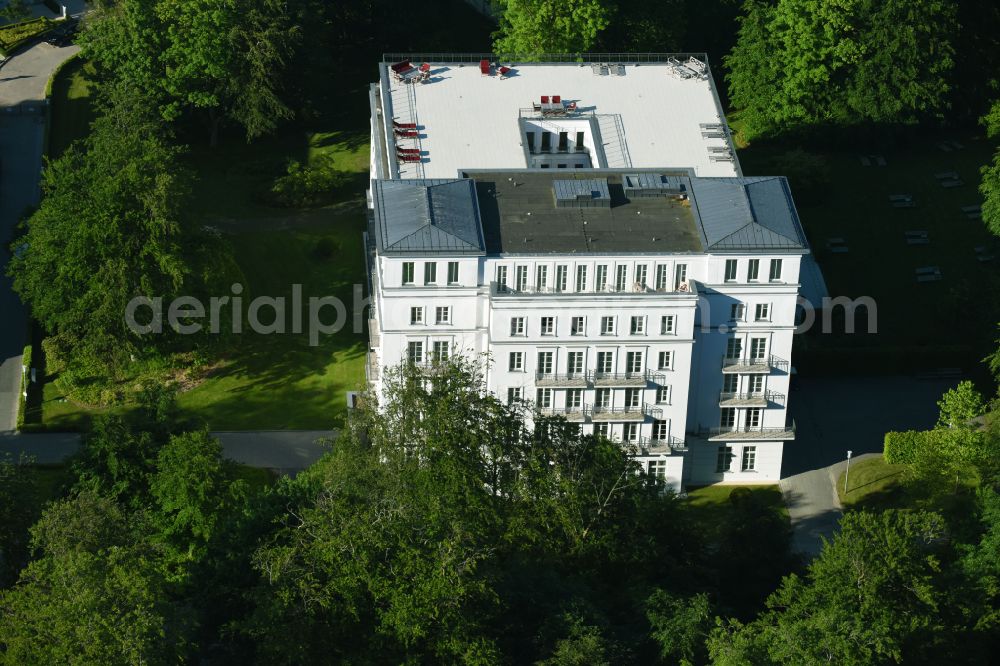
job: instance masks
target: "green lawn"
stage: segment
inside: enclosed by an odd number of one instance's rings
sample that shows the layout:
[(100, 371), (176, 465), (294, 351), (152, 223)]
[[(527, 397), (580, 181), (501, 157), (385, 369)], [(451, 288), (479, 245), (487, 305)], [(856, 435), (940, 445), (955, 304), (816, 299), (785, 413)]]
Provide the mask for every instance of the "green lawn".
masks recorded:
[[(355, 124), (345, 125), (344, 114), (333, 113), (323, 128), (288, 127), (271, 137), (249, 143), (233, 129), (214, 150), (194, 142), (189, 159), (197, 174), (191, 210), (228, 235), (245, 278), (244, 303), (256, 296), (290, 297), (293, 284), (301, 284), (306, 305), (310, 296), (337, 296), (348, 306), (346, 328), (310, 347), (306, 333), (262, 336), (246, 330), (236, 341), (232, 352), (214, 362), (206, 379), (177, 397), (183, 414), (204, 421), (211, 429), (328, 429), (346, 414), (346, 391), (359, 389), (363, 383), (367, 330), (355, 334), (350, 314), (354, 284), (365, 284), (362, 236), (364, 221), (363, 198), (368, 169), (368, 134)], [(318, 159), (331, 160), (335, 168), (358, 174), (357, 182), (346, 188), (339, 204), (325, 208), (305, 210), (270, 207), (262, 201), (274, 178), (283, 174), (290, 159), (307, 164)], [(53, 81), (51, 155), (58, 155), (73, 139), (86, 135), (91, 119), (89, 69), (81, 60), (69, 64)], [(106, 411), (75, 403), (51, 380), (45, 384), (29, 428), (56, 430), (85, 430), (94, 414)], [(361, 94), (354, 106), (365, 106), (368, 100)], [(333, 318), (331, 308), (324, 309), (324, 322)], [(327, 248), (316, 252), (321, 239)], [(206, 137), (192, 136), (188, 140), (196, 142)]]
[(93, 84), (90, 78), (94, 73), (93, 66), (78, 58), (67, 63), (54, 78), (52, 84), (51, 111), (51, 122), (48, 141), (48, 154), (52, 159), (61, 155), (75, 139), (85, 136), (94, 117), (91, 95)]
[[(799, 336), (800, 351), (826, 351), (824, 372), (850, 365), (849, 372), (862, 373), (870, 371), (915, 372), (914, 357), (928, 358), (928, 367), (962, 367), (970, 371), (990, 349), (996, 313), (980, 305), (1000, 297), (1000, 273), (996, 264), (976, 261), (976, 246), (991, 246), (1000, 257), (1000, 248), (980, 220), (967, 220), (960, 207), (982, 203), (977, 191), (980, 167), (992, 159), (992, 146), (983, 136), (969, 131), (958, 131), (937, 136), (922, 135), (898, 142), (897, 148), (859, 147), (812, 152), (825, 158), (830, 168), (830, 180), (814, 202), (797, 196), (798, 212), (832, 296), (872, 297), (877, 304), (877, 334)], [(755, 143), (738, 151), (744, 174), (756, 175), (782, 172), (779, 154), (789, 147)], [(926, 266), (940, 266), (943, 281), (918, 284), (914, 270)], [(935, 173), (956, 171), (964, 185), (950, 189), (942, 188)], [(913, 208), (892, 208), (887, 197), (891, 194), (911, 194), (917, 205)], [(928, 245), (907, 245), (904, 233), (910, 230), (928, 231)], [(887, 167), (861, 166), (859, 153), (884, 155)], [(843, 238), (850, 252), (833, 254), (826, 247), (829, 238)], [(843, 350), (860, 348), (868, 353), (855, 363), (845, 364)], [(936, 145), (943, 139), (958, 140), (965, 148), (945, 153)], [(799, 364), (807, 365), (807, 355), (798, 351)]]
[(737, 489), (747, 489), (755, 495), (756, 499), (780, 514), (788, 522), (789, 515), (780, 490), (776, 484), (770, 485), (714, 485), (688, 489), (687, 494), (689, 505), (692, 509), (699, 524), (711, 535), (717, 534), (723, 525), (730, 521), (733, 509), (729, 501), (733, 491)]
[(852, 463), (847, 480), (849, 484), (845, 493), (845, 474), (840, 475), (837, 485), (838, 497), (843, 508), (881, 507), (886, 508), (906, 505), (907, 500), (903, 482), (906, 467), (902, 465), (892, 465), (885, 462), (881, 455)]

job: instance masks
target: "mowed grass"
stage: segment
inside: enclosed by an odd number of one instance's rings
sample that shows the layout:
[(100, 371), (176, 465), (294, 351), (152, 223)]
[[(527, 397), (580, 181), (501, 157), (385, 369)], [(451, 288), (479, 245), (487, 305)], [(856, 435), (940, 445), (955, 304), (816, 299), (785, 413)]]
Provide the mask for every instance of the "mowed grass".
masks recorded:
[(737, 489), (746, 489), (753, 494), (756, 501), (778, 513), (788, 523), (790, 519), (780, 489), (776, 484), (770, 485), (715, 485), (689, 489), (687, 493), (687, 500), (699, 524), (713, 538), (719, 534), (724, 526), (733, 519), (734, 508), (730, 502), (731, 493)]
[(91, 79), (94, 73), (93, 65), (76, 57), (64, 66), (53, 80), (50, 112), (51, 118), (48, 141), (48, 154), (50, 158), (57, 158), (77, 139), (86, 136), (94, 116), (92, 93), (94, 84)]
[[(346, 414), (346, 392), (363, 388), (367, 321), (362, 319), (362, 330), (355, 332), (352, 314), (354, 284), (362, 284), (364, 273), (364, 253), (362, 241), (363, 215), (360, 210), (353, 213), (329, 213), (330, 221), (318, 228), (239, 232), (231, 237), (236, 256), (247, 280), (244, 302), (258, 296), (285, 297), (287, 319), (291, 316), (292, 285), (302, 284), (303, 308), (302, 334), (293, 334), (290, 320), (286, 325), (286, 333), (263, 335), (250, 331), (245, 321), (243, 333), (235, 337), (236, 347), (200, 385), (177, 396), (182, 411), (203, 421), (214, 430), (267, 429), (330, 429)], [(309, 298), (335, 296), (345, 304), (347, 316), (342, 329), (331, 335), (319, 335), (317, 346), (310, 345)], [(318, 312), (324, 324), (331, 324), (337, 317), (332, 307)], [(269, 323), (273, 314), (265, 308), (260, 319)]]
[(846, 475), (848, 485), (845, 493), (845, 472), (840, 475), (837, 485), (838, 497), (843, 508), (857, 508), (879, 506), (886, 508), (893, 506), (904, 506), (906, 501), (903, 481), (906, 469), (905, 465), (893, 465), (885, 462), (881, 455), (859, 461), (851, 464), (849, 475)]
[[(960, 208), (981, 203), (979, 168), (992, 159), (992, 146), (983, 136), (967, 131), (915, 137), (894, 148), (856, 147), (839, 151), (811, 151), (825, 158), (832, 173), (824, 195), (813, 203), (797, 199), (798, 212), (832, 297), (845, 296), (852, 298), (871, 296), (877, 305), (877, 333), (869, 336), (863, 328), (856, 335), (824, 336), (808, 341), (822, 345), (911, 350), (954, 349), (952, 366), (971, 365), (987, 354), (998, 311), (988, 300), (1000, 293), (998, 262), (977, 262), (975, 247), (986, 246), (1000, 258), (1000, 248), (981, 220), (967, 218)], [(779, 154), (789, 147), (752, 144), (738, 153), (745, 174), (758, 175), (780, 172)], [(938, 282), (917, 283), (916, 268), (938, 266), (944, 279)], [(964, 184), (956, 188), (944, 189), (934, 174), (955, 171)], [(916, 203), (915, 208), (893, 208), (887, 198), (893, 194), (910, 194)], [(862, 153), (884, 155), (887, 167), (863, 167), (858, 156)], [(928, 245), (907, 245), (905, 231), (927, 231), (930, 241)], [(843, 238), (850, 252), (836, 255), (826, 248), (829, 238)], [(945, 139), (958, 140), (965, 148), (944, 153), (936, 144)]]

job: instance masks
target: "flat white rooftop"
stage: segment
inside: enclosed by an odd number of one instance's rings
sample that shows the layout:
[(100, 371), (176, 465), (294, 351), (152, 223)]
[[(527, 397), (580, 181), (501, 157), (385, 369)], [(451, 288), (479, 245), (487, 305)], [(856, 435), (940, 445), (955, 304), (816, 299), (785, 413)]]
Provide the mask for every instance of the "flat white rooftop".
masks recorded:
[[(381, 104), (384, 114), (402, 124), (416, 124), (410, 136), (394, 138), (392, 125), (388, 122), (389, 152), (394, 153), (393, 140), (402, 148), (419, 152), (420, 161), (399, 161), (392, 178), (453, 178), (460, 169), (528, 168), (520, 119), (539, 120), (552, 129), (568, 129), (573, 137), (581, 123), (596, 123), (606, 166), (593, 162), (593, 167), (692, 168), (697, 176), (731, 177), (741, 175), (727, 131), (706, 129), (724, 124), (710, 72), (706, 76), (681, 78), (666, 61), (626, 64), (614, 74), (599, 75), (591, 63), (498, 63), (512, 69), (503, 79), (494, 67), (490, 76), (483, 75), (478, 62), (431, 62), (425, 82), (404, 83), (396, 78), (388, 64), (381, 65)], [(566, 106), (575, 101), (576, 111), (563, 116), (542, 115), (531, 110), (543, 97), (557, 95)]]

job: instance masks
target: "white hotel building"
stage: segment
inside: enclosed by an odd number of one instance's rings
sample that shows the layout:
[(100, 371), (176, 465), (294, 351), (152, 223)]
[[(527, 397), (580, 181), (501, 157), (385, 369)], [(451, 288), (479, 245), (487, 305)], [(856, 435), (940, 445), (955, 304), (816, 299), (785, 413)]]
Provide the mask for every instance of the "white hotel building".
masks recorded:
[(780, 478), (783, 448), (795, 435), (786, 413), (801, 259), (810, 252), (784, 177), (746, 177), (741, 173), (705, 57), (595, 63), (499, 63), (511, 69), (502, 79), (495, 65), (484, 75), (477, 56), (437, 56), (412, 60), (417, 73), (399, 75), (391, 65), (405, 58), (387, 58), (370, 90), (372, 139), (368, 245), (372, 300), (368, 375), (377, 390), (382, 368), (406, 358), (421, 364), (454, 352), (491, 354), (488, 385), (501, 398), (529, 400), (541, 413), (562, 415), (585, 430), (636, 443), (642, 463), (677, 488), (721, 482), (773, 482)]

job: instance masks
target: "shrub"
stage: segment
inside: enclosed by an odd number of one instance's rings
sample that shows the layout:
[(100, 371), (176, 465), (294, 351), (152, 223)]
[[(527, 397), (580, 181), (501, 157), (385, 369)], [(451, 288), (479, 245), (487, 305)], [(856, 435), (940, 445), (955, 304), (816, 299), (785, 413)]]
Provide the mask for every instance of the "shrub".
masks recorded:
[(912, 431), (890, 432), (885, 435), (884, 444), (884, 460), (890, 464), (911, 464), (915, 463), (922, 448), (933, 444), (932, 439), (934, 433), (930, 431)]
[(50, 19), (43, 17), (5, 26), (0, 29), (0, 55), (8, 56), (19, 47), (50, 30), (54, 24)]
[(267, 197), (268, 203), (279, 206), (300, 208), (321, 206), (334, 202), (340, 190), (350, 182), (351, 174), (335, 168), (333, 160), (325, 156), (317, 159), (314, 164), (305, 166), (296, 161), (291, 161), (288, 166), (286, 175), (280, 177), (275, 180)]

